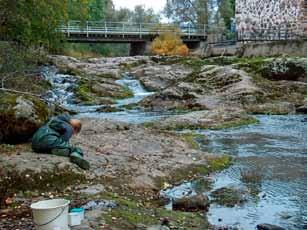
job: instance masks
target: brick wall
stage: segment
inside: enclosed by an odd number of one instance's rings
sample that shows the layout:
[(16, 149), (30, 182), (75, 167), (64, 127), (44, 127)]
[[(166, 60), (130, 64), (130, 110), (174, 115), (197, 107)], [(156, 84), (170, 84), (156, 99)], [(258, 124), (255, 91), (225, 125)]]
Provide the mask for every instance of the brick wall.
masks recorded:
[(304, 30), (304, 20), (305, 4), (306, 0), (236, 0), (236, 15), (237, 29), (239, 33), (244, 33), (248, 36), (248, 34), (259, 33), (259, 31), (264, 31), (261, 33), (265, 33), (269, 31), (276, 31), (280, 30), (285, 31), (289, 31), (289, 33), (302, 34)]

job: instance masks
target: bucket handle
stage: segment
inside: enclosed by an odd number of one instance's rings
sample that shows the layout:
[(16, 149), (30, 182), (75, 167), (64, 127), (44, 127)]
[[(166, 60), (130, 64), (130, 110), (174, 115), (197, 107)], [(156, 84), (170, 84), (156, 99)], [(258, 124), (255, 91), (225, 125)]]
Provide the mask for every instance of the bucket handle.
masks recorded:
[(38, 224), (33, 221), (36, 226), (39, 227), (45, 226), (51, 223), (57, 219), (62, 215), (66, 208), (65, 206), (63, 209), (62, 207), (62, 209), (58, 215), (49, 221), (43, 224)]

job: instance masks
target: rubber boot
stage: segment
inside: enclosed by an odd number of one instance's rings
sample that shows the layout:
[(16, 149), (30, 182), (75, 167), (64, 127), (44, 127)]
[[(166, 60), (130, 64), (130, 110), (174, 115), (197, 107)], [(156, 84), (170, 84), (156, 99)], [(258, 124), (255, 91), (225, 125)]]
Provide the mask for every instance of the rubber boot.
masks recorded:
[(75, 164), (77, 165), (84, 170), (89, 170), (90, 166), (89, 162), (83, 159), (83, 158), (79, 153), (75, 152), (73, 152), (70, 156), (70, 161)]

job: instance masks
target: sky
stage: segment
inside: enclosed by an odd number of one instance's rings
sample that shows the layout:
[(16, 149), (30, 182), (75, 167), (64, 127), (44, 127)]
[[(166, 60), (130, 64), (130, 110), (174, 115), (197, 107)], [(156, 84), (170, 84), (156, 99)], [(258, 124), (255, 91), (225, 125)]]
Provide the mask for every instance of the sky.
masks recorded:
[(126, 8), (133, 9), (137, 5), (144, 5), (146, 9), (151, 8), (153, 8), (156, 13), (157, 13), (163, 9), (166, 3), (166, 0), (113, 0), (113, 2), (115, 6), (116, 9), (122, 8)]

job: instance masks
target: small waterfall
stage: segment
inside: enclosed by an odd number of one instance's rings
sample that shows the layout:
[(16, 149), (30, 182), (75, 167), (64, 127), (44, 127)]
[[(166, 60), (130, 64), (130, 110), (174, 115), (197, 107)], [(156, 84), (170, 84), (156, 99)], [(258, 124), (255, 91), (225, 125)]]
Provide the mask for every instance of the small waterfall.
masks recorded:
[(91, 106), (87, 106), (79, 105), (75, 103), (75, 97), (74, 90), (78, 85), (79, 78), (78, 77), (66, 74), (60, 74), (57, 68), (53, 66), (48, 66), (43, 69), (43, 75), (45, 79), (49, 81), (53, 88), (46, 93), (45, 98), (48, 102), (52, 103), (56, 103), (60, 105), (69, 110), (79, 113), (95, 112), (99, 106), (97, 105)]
[(146, 97), (151, 95), (155, 93), (153, 92), (149, 92), (144, 89), (139, 80), (133, 78), (131, 75), (125, 74), (123, 79), (118, 80), (115, 82), (123, 86), (127, 87), (132, 91), (134, 96), (130, 98), (119, 100), (117, 102), (117, 106), (121, 106), (138, 103), (139, 102)]
[(174, 112), (167, 112), (163, 113), (159, 112), (145, 112), (139, 109), (125, 109), (125, 106), (129, 105), (133, 105), (139, 102), (148, 96), (154, 94), (154, 92), (148, 92), (142, 85), (139, 80), (128, 74), (123, 75), (122, 79), (116, 81), (116, 83), (128, 88), (132, 91), (133, 95), (132, 97), (118, 100), (116, 102), (112, 107), (119, 108), (120, 111), (116, 112), (97, 112), (103, 105), (84, 105), (76, 104), (74, 89), (78, 87), (79, 77), (66, 74), (60, 74), (57, 68), (52, 66), (48, 66), (43, 69), (43, 76), (49, 81), (53, 88), (45, 94), (45, 99), (51, 103), (56, 103), (69, 110), (78, 113), (77, 117), (108, 118), (130, 123), (141, 123), (159, 119), (174, 115)]
[(43, 75), (45, 79), (49, 81), (53, 88), (53, 89), (47, 92), (45, 96), (45, 97), (49, 102), (53, 103), (57, 103), (64, 106), (68, 104), (73, 102), (74, 92), (73, 94), (73, 89), (77, 84), (78, 79), (69, 75), (63, 74), (59, 74), (57, 68), (53, 67), (45, 67), (43, 70)]
[[(98, 109), (103, 105), (93, 105), (89, 106), (85, 105), (79, 105), (75, 103), (74, 88), (78, 86), (79, 77), (66, 74), (60, 74), (57, 68), (53, 66), (48, 66), (43, 69), (43, 75), (45, 79), (49, 81), (53, 88), (45, 94), (45, 99), (51, 103), (56, 103), (68, 109), (78, 113), (94, 113)], [(131, 75), (125, 74), (123, 79), (117, 80), (116, 83), (125, 87), (127, 87), (133, 92), (133, 96), (129, 98), (118, 100), (114, 107), (119, 107), (127, 105), (134, 104), (140, 102), (144, 98), (148, 96), (153, 94), (153, 92), (149, 92), (144, 89), (139, 80), (134, 79)]]

